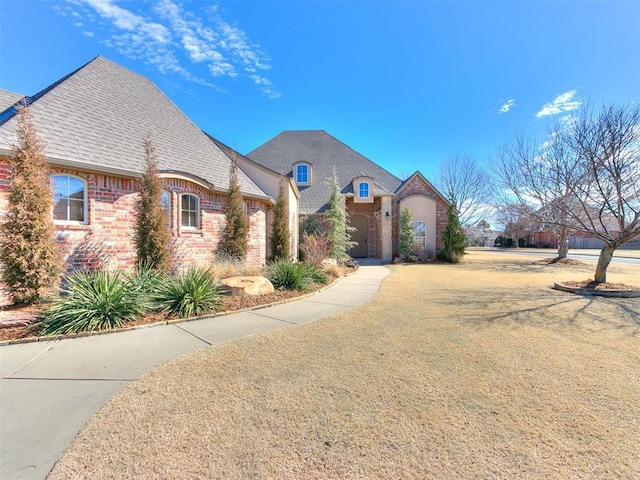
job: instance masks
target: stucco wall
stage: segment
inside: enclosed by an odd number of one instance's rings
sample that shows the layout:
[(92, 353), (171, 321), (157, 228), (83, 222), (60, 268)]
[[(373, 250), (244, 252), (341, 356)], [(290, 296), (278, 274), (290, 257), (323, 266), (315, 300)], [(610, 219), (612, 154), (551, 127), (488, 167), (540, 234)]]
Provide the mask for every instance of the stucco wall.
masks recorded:
[(436, 231), (436, 211), (437, 205), (433, 198), (422, 195), (414, 195), (403, 198), (399, 203), (399, 212), (406, 207), (411, 211), (413, 222), (421, 221), (426, 223), (426, 239), (425, 252), (427, 257), (431, 257), (435, 255), (436, 251), (436, 242), (437, 238)]
[[(279, 193), (280, 176), (262, 167), (256, 165), (239, 157), (237, 160), (239, 166), (254, 182), (257, 186), (276, 201)], [(298, 223), (299, 213), (299, 199), (294, 187), (291, 183), (289, 178), (287, 178), (286, 193), (289, 211), (289, 225), (291, 245), (291, 258), (298, 259), (298, 244), (299, 240), (298, 235), (299, 227)], [(267, 258), (269, 254), (269, 238), (271, 230), (272, 215), (270, 213), (267, 217), (268, 226), (267, 231)]]
[[(446, 214), (448, 206), (447, 202), (427, 183), (418, 175), (414, 175), (406, 182), (393, 198), (392, 202), (393, 220), (393, 248), (394, 256), (396, 256), (399, 242), (399, 219), (400, 205), (404, 199), (413, 196), (424, 196), (431, 199), (435, 202), (435, 238), (436, 251), (442, 248), (442, 241), (441, 237), (447, 223)], [(430, 226), (428, 225), (428, 232)]]

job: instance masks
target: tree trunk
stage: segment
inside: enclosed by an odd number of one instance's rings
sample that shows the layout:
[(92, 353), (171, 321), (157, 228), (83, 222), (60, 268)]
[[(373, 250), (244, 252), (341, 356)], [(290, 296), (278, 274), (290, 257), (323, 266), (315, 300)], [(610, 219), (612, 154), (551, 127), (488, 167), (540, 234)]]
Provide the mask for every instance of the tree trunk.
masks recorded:
[(616, 249), (615, 247), (607, 246), (605, 245), (601, 250), (596, 269), (595, 278), (594, 277), (595, 282), (602, 283), (606, 282), (606, 272), (609, 265), (612, 259), (613, 254)]
[(568, 251), (568, 232), (564, 229), (562, 229), (559, 235), (558, 242), (558, 258), (566, 258)]

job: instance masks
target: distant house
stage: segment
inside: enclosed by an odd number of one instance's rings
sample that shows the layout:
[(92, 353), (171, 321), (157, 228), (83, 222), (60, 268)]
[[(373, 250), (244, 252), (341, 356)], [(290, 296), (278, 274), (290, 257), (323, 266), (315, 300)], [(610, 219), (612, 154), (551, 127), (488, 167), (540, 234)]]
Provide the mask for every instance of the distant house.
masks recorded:
[[(573, 232), (568, 236), (569, 245), (569, 249), (602, 249), (604, 245), (602, 241), (594, 235), (582, 232)], [(527, 245), (532, 247), (541, 248), (549, 248), (558, 249), (558, 237), (547, 229), (539, 232), (534, 232), (526, 236)], [(619, 247), (621, 249), (640, 249), (640, 236), (636, 236), (633, 240)]]
[[(136, 261), (132, 235), (135, 219), (133, 208), (140, 176), (144, 170), (143, 140), (149, 135), (155, 150), (165, 188), (162, 198), (167, 217), (167, 228), (171, 230), (174, 254), (180, 264), (209, 264), (219, 243), (225, 222), (225, 209), (230, 176), (231, 158), (218, 142), (205, 134), (148, 79), (99, 56), (26, 100), (30, 106), (38, 136), (43, 143), (52, 181), (55, 205), (52, 213), (58, 241), (70, 268), (95, 267), (132, 267)], [(247, 160), (238, 158), (238, 179), (250, 225), (248, 262), (264, 265), (268, 255), (269, 215), (278, 193), (280, 174), (263, 167), (250, 166)], [(21, 96), (0, 90), (0, 218), (6, 210), (9, 172), (8, 157), (16, 140), (16, 102)], [(292, 214), (291, 229), (297, 231), (298, 194), (294, 182), (289, 182), (286, 189)], [(292, 258), (298, 253), (293, 246)]]
[(446, 213), (449, 203), (419, 171), (403, 181), (323, 130), (305, 131), (284, 131), (261, 146), (246, 154), (248, 158), (272, 170), (283, 173), (294, 180), (300, 193), (300, 215), (315, 215), (326, 211), (329, 195), (328, 180), (336, 174), (351, 224), (356, 230), (351, 237), (359, 244), (349, 253), (354, 257), (368, 257), (389, 260), (397, 253), (399, 238), (399, 211), (407, 206), (413, 214), (414, 250), (420, 257), (433, 256), (441, 246), (441, 234), (446, 224)]

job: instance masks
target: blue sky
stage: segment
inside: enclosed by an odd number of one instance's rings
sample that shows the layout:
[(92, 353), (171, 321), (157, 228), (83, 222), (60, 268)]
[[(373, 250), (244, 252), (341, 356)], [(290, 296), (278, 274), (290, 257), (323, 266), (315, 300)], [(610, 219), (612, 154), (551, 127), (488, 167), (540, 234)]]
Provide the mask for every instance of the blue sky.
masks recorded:
[(100, 54), (151, 79), (202, 129), (245, 154), (284, 130), (323, 129), (400, 177), (419, 169), (433, 180), (440, 160), (457, 152), (472, 154), (480, 161), (489, 160), (496, 149), (520, 132), (541, 136), (548, 126), (572, 114), (584, 103), (627, 103), (640, 101), (640, 2), (634, 1), (406, 1), (330, 1), (48, 0), (1, 0), (0, 5), (0, 88), (30, 96)]

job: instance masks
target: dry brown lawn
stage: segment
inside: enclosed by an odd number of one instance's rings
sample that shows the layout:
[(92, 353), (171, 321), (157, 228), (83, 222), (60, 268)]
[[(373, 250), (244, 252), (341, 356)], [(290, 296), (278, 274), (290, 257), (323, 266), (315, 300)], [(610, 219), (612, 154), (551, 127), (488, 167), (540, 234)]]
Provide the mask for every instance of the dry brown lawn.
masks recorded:
[[(542, 264), (526, 258), (471, 252), (460, 265), (396, 265), (374, 300), (342, 315), (202, 350), (179, 358), (152, 371), (123, 390), (87, 424), (52, 472), (50, 478), (223, 479), (631, 479), (640, 477), (640, 299), (586, 298), (550, 289), (554, 281), (587, 279), (595, 268), (590, 266)], [(612, 265), (608, 276), (613, 281), (638, 286), (638, 268)]]

